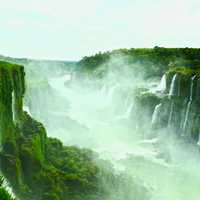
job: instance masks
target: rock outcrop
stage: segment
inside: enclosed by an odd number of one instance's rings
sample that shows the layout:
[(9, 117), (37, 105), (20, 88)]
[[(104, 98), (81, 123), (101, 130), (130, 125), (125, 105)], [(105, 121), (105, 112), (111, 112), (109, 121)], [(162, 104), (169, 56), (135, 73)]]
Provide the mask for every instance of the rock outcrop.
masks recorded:
[[(200, 74), (198, 69), (190, 69), (182, 67), (183, 68), (174, 68), (166, 72), (166, 88), (163, 92), (163, 96), (160, 100), (155, 109), (157, 115), (156, 119), (158, 119), (157, 122), (154, 121), (154, 128), (169, 128), (174, 131), (177, 135), (187, 139), (187, 141), (193, 142), (197, 143), (199, 138), (200, 128), (199, 124), (200, 122), (200, 112), (199, 108), (200, 104), (200, 97), (199, 99), (200, 91)], [(155, 111), (154, 113), (154, 118), (155, 120)]]

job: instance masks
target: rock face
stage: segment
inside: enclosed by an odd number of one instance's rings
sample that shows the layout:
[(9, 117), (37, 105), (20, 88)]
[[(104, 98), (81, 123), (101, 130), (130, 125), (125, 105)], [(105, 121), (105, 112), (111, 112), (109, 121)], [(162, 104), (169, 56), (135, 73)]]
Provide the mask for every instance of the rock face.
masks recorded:
[[(192, 142), (197, 142), (199, 137), (200, 129), (200, 112), (199, 108), (200, 104), (200, 97), (199, 99), (200, 91), (200, 78), (199, 71), (194, 69), (194, 70), (190, 69), (180, 68), (176, 68), (171, 70), (166, 73), (166, 88), (164, 97), (160, 99), (159, 105), (159, 116), (156, 116), (157, 122), (155, 122), (155, 112), (154, 115), (154, 129), (156, 123), (156, 128), (169, 128), (175, 132), (179, 136), (181, 136)], [(158, 109), (158, 104), (155, 108), (155, 110)]]
[(1, 170), (16, 187), (16, 191), (21, 187), (22, 183), (21, 176), (22, 178), (20, 167), (21, 169), (21, 164), (19, 158), (19, 152), (17, 146), (17, 141), (21, 134), (18, 133), (15, 125), (19, 124), (20, 119), (23, 115), (22, 106), (22, 100), (24, 92), (24, 76), (23, 67), (2, 62), (0, 62), (1, 67), (0, 68), (0, 119), (1, 153)]
[[(4, 62), (0, 62), (0, 134), (1, 138), (0, 167), (3, 174), (10, 183), (19, 199), (55, 200), (66, 199), (89, 199), (90, 195), (94, 195), (97, 194), (98, 174), (99, 173), (98, 168), (93, 161), (93, 153), (87, 150), (80, 150), (74, 147), (64, 147), (61, 142), (55, 139), (47, 138), (46, 132), (42, 124), (31, 118), (27, 113), (23, 111), (23, 98), (25, 90), (24, 77), (25, 75), (23, 67), (18, 65), (14, 65)], [(101, 196), (101, 191), (99, 191), (99, 196)]]
[[(0, 62), (0, 149), (0, 169), (5, 178), (7, 179), (13, 189), (13, 191), (18, 198), (22, 200), (64, 200), (68, 199), (73, 200), (100, 200), (108, 198), (117, 199), (123, 199), (125, 196), (127, 200), (132, 199), (133, 194), (140, 196), (140, 200), (149, 198), (146, 189), (136, 184), (127, 178), (120, 175), (115, 175), (110, 164), (96, 158), (98, 156), (91, 151), (86, 149), (79, 149), (75, 147), (65, 147), (59, 140), (47, 137), (46, 131), (42, 124), (33, 119), (27, 112), (23, 111), (23, 98), (25, 90), (25, 86), (24, 79), (25, 75), (23, 66), (15, 65), (4, 62)], [(133, 183), (133, 190), (129, 192), (125, 189)]]

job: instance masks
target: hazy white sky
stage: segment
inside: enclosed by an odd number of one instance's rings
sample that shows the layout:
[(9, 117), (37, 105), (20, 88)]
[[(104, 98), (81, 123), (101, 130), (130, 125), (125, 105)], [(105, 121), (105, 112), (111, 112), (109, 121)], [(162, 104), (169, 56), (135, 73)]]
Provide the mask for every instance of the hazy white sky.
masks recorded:
[(167, 47), (200, 47), (200, 0), (0, 0), (0, 54), (17, 57), (45, 58), (52, 59), (56, 59), (77, 60), (86, 55), (90, 55), (100, 51), (104, 51), (119, 48), (144, 47), (164, 46)]

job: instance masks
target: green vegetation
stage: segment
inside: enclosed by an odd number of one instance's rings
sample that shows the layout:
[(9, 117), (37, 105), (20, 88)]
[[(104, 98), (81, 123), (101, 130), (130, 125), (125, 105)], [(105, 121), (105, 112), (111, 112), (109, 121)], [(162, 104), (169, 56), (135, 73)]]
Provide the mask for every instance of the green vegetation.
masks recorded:
[(198, 75), (196, 76), (200, 77), (200, 68), (194, 68), (178, 67), (173, 67), (175, 68), (170, 68), (168, 72), (166, 73), (169, 74), (173, 74), (177, 73), (181, 75), (189, 76)]
[[(0, 110), (1, 144), (2, 148), (0, 156), (1, 162), (1, 171), (8, 180), (13, 188), (16, 195), (20, 198), (43, 200), (46, 199), (65, 199), (67, 196), (70, 199), (84, 199), (85, 196), (88, 200), (90, 194), (97, 194), (98, 182), (98, 168), (93, 159), (90, 152), (85, 150), (79, 150), (73, 147), (63, 147), (60, 141), (53, 139), (47, 138), (44, 126), (31, 118), (27, 113), (23, 112), (22, 105), (24, 90), (21, 88), (24, 81), (24, 76), (23, 67), (2, 62), (0, 64), (0, 82), (1, 90), (0, 97)], [(15, 105), (13, 111), (12, 104), (13, 100)], [(16, 121), (13, 117), (13, 112), (16, 117), (17, 115)], [(99, 192), (100, 197), (104, 192)], [(80, 194), (76, 192), (81, 190)]]
[[(24, 79), (25, 75), (23, 66), (0, 61), (0, 157), (1, 164), (0, 169), (2, 173), (12, 186), (14, 192), (19, 199), (34, 200), (99, 200), (106, 199), (113, 195), (112, 199), (124, 199), (131, 200), (134, 194), (141, 195), (139, 199), (150, 199), (146, 190), (134, 183), (126, 175), (115, 175), (112, 166), (108, 163), (98, 158), (98, 155), (87, 149), (81, 149), (71, 146), (66, 147), (58, 140), (54, 138), (48, 138), (45, 129), (42, 124), (35, 120), (23, 111), (23, 99), (25, 91), (25, 83)], [(98, 75), (103, 73), (109, 67), (111, 61), (112, 67), (123, 67), (123, 65), (127, 65), (137, 70), (143, 70), (146, 77), (160, 75), (167, 71), (167, 90), (174, 74), (179, 73), (177, 89), (180, 83), (180, 93), (176, 100), (176, 107), (181, 109), (183, 105), (178, 100), (179, 96), (188, 97), (190, 86), (191, 76), (196, 75), (200, 78), (200, 67), (199, 63), (200, 53), (200, 49), (169, 49), (156, 47), (153, 49), (122, 49), (109, 52), (96, 54), (95, 56), (83, 58), (78, 64), (82, 72)], [(149, 126), (151, 117), (155, 106), (161, 102), (167, 108), (163, 110), (163, 124), (167, 125), (166, 114), (170, 109), (170, 99), (167, 97), (162, 99), (155, 94), (150, 93), (145, 88), (139, 88), (135, 97), (138, 110), (133, 111), (137, 113), (139, 127), (143, 127), (141, 132), (146, 131)], [(45, 79), (42, 74), (34, 73), (31, 81), (33, 82), (31, 90), (37, 89), (38, 85), (44, 87), (48, 87), (48, 83)], [(196, 135), (200, 117), (198, 113), (192, 112), (191, 119), (197, 119), (193, 124), (192, 137), (196, 139)], [(194, 101), (195, 108), (200, 105), (195, 98), (199, 96), (199, 84), (197, 79), (194, 80)], [(9, 200), (10, 197), (2, 187), (2, 181), (0, 178), (0, 199), (4, 200)], [(172, 122), (179, 124), (181, 116), (176, 115)], [(130, 185), (133, 190), (129, 192)], [(145, 123), (148, 127), (144, 128)]]
[(0, 177), (0, 199), (3, 200), (17, 200), (15, 199), (14, 199), (11, 195), (5, 188), (3, 185), (4, 181), (4, 179), (1, 175)]
[[(19, 65), (14, 65), (0, 61), (0, 123), (1, 143), (0, 160), (1, 164), (0, 169), (5, 178), (8, 180), (14, 192), (19, 199), (34, 200), (63, 200), (67, 199), (74, 200), (100, 200), (108, 198), (113, 194), (115, 199), (126, 197), (127, 200), (132, 199), (133, 192), (141, 197), (140, 199), (145, 199), (147, 194), (146, 189), (131, 182), (128, 177), (114, 174), (112, 166), (108, 163), (99, 159), (95, 153), (86, 149), (81, 149), (74, 147), (65, 147), (59, 140), (47, 137), (46, 131), (42, 124), (31, 118), (27, 113), (23, 111), (23, 96), (25, 91), (24, 86), (24, 75), (23, 67)], [(133, 184), (134, 191), (127, 191), (128, 185)]]
[(197, 68), (200, 68), (200, 49), (192, 48), (170, 48), (156, 47), (152, 49), (143, 48), (139, 49), (131, 48), (133, 49), (122, 49), (116, 50), (109, 52), (101, 53), (101, 52), (93, 56), (88, 57), (84, 57), (77, 65), (83, 70), (81, 71), (88, 72), (94, 71), (102, 66), (109, 66), (110, 61), (115, 58), (123, 60), (123, 62), (115, 62), (114, 67), (118, 65), (129, 65), (137, 70), (141, 70), (147, 77), (152, 76), (161, 75), (165, 72), (170, 68), (177, 67)]

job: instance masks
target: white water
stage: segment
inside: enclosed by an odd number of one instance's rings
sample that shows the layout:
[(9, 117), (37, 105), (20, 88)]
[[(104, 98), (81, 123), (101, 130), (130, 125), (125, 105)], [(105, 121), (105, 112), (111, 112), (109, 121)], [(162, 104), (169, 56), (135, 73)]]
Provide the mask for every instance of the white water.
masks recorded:
[(173, 113), (174, 107), (174, 101), (172, 101), (171, 104), (169, 116), (168, 123), (168, 127), (170, 127), (172, 120)]
[(190, 92), (190, 97), (189, 98), (191, 102), (193, 99), (193, 93), (194, 81), (196, 77), (196, 75), (191, 78)]
[(166, 85), (167, 87), (166, 82), (166, 75), (165, 73), (162, 77), (160, 82), (156, 89), (156, 90), (160, 92), (164, 92), (166, 89)]
[(187, 105), (186, 111), (185, 118), (183, 126), (183, 131), (185, 131), (187, 126), (188, 119), (189, 115), (192, 102), (190, 99)]
[(162, 108), (162, 104), (161, 103), (157, 105), (156, 104), (152, 117), (152, 122), (150, 123), (155, 124), (158, 122), (161, 106)]
[(176, 95), (175, 93), (176, 89), (175, 91), (176, 81), (178, 76), (179, 75), (175, 74), (172, 79), (170, 86), (169, 95), (170, 97)]
[(135, 103), (131, 103), (128, 107), (126, 112), (125, 115), (128, 119), (129, 118), (131, 114), (134, 104)]
[(200, 131), (199, 129), (199, 133), (197, 145), (200, 146)]
[(12, 116), (14, 123), (16, 119), (14, 118), (16, 118), (15, 115), (15, 105), (14, 98), (15, 100), (14, 96), (14, 92), (12, 92)]
[(190, 88), (190, 94), (189, 99), (186, 110), (185, 118), (183, 126), (183, 131), (187, 130), (186, 129), (189, 116), (192, 103), (193, 97), (193, 93), (194, 81), (196, 77), (197, 76), (193, 76), (191, 79)]
[[(58, 121), (62, 120), (69, 124), (69, 119), (73, 120), (73, 124), (80, 124), (88, 130), (86, 131), (77, 131), (73, 132), (64, 124), (58, 129), (51, 126), (53, 121), (49, 120), (49, 124), (45, 124), (50, 136), (59, 137), (66, 145), (75, 145), (90, 148), (98, 152), (101, 158), (108, 159), (113, 165), (115, 170), (119, 171), (124, 171), (131, 176), (142, 185), (146, 187), (152, 196), (146, 200), (199, 200), (200, 192), (199, 188), (200, 182), (200, 175), (196, 172), (199, 170), (200, 164), (192, 147), (181, 144), (175, 139), (170, 137), (168, 129), (153, 137), (149, 138), (143, 138), (140, 134), (140, 126), (136, 131), (134, 123), (130, 117), (123, 118), (128, 115), (129, 117), (132, 112), (137, 119), (137, 113), (133, 112), (134, 102), (131, 103), (128, 91), (124, 96), (125, 86), (121, 83), (115, 82), (111, 84), (102, 84), (102, 87), (95, 87), (96, 82), (92, 80), (88, 80), (87, 84), (83, 84), (83, 81), (76, 80), (69, 85), (65, 86), (63, 77), (59, 77), (49, 79), (50, 86), (55, 90), (58, 97), (62, 96), (69, 105), (69, 110), (63, 106), (62, 113), (53, 106), (49, 112), (57, 113)], [(170, 89), (170, 94), (174, 96), (174, 86), (176, 77), (174, 75)], [(152, 122), (158, 117), (158, 111), (162, 105), (158, 105), (154, 112)], [(171, 123), (174, 105), (172, 101), (168, 125)], [(130, 78), (130, 90), (134, 89), (133, 85), (134, 79)], [(134, 196), (132, 200), (141, 200)], [(128, 188), (129, 192), (134, 188)], [(147, 127), (147, 132), (149, 131), (150, 127)], [(141, 117), (138, 120), (143, 121)], [(58, 123), (55, 118), (54, 122)], [(113, 200), (112, 198), (107, 200)]]

